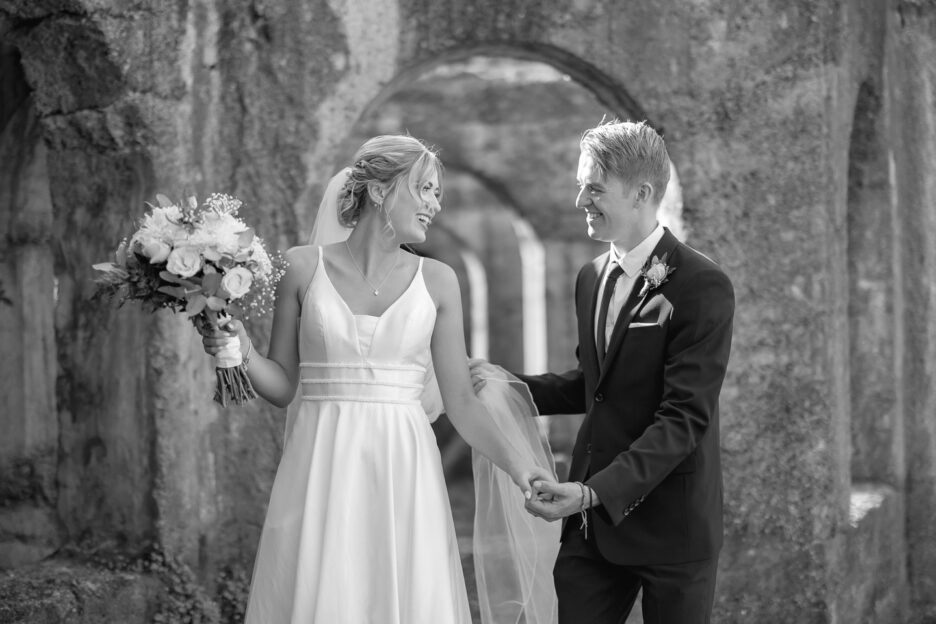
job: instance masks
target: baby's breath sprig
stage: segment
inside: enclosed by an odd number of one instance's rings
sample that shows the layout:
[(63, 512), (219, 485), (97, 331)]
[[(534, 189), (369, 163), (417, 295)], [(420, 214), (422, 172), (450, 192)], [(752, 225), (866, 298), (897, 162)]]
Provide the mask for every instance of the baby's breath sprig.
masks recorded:
[(227, 214), (236, 215), (243, 203), (240, 200), (230, 195), (218, 193), (213, 193), (206, 199), (205, 206), (219, 215)]
[(256, 281), (253, 288), (237, 302), (238, 312), (244, 319), (257, 319), (272, 313), (275, 300), (276, 286), (285, 274), (288, 263), (279, 251), (268, 255), (271, 267), (266, 278)]

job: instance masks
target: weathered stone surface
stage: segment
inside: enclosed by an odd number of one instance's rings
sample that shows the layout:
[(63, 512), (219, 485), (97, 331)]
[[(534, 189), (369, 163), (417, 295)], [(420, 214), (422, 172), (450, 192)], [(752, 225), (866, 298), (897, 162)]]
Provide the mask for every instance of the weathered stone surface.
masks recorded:
[(125, 572), (112, 572), (76, 563), (52, 561), (17, 570), (16, 574), (0, 572), (0, 621), (10, 624), (89, 624), (103, 622), (127, 624), (147, 624), (153, 621), (159, 602), (165, 591), (156, 579), (140, 574)]
[(61, 524), (54, 508), (34, 501), (30, 501), (11, 504), (8, 498), (6, 504), (0, 510), (0, 564), (0, 568), (15, 568), (42, 560), (56, 552), (64, 540)]

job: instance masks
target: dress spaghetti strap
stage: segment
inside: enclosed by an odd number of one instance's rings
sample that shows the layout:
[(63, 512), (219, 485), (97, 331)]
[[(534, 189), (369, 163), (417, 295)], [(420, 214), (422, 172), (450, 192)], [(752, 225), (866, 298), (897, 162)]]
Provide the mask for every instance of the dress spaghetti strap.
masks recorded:
[(309, 290), (316, 275), (319, 271), (324, 261), (323, 246), (318, 246), (318, 262), (312, 274), (302, 292), (302, 296), (300, 300), (300, 314), (301, 316), (302, 308), (308, 295)]

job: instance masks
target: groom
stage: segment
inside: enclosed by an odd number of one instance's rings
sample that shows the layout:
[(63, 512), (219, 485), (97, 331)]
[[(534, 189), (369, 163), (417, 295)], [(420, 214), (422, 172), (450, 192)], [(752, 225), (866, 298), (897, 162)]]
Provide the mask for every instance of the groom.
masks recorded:
[[(581, 139), (576, 207), (584, 211), (590, 238), (609, 243), (609, 251), (583, 267), (576, 280), (575, 300), (578, 322), (578, 368), (567, 373), (524, 376), (541, 414), (586, 413), (574, 447), (568, 483), (536, 483), (542, 495), (526, 503), (531, 513), (549, 520), (564, 519), (561, 548), (554, 569), (560, 624), (622, 622), (631, 610), (641, 588), (644, 621), (669, 624), (709, 623), (713, 600), (717, 560), (722, 541), (722, 480), (719, 449), (718, 400), (729, 356), (734, 306), (733, 285), (712, 260), (683, 244), (656, 222), (656, 213), (668, 182), (670, 162), (662, 138), (645, 123), (609, 122), (586, 131)], [(476, 378), (483, 363), (473, 365)]]

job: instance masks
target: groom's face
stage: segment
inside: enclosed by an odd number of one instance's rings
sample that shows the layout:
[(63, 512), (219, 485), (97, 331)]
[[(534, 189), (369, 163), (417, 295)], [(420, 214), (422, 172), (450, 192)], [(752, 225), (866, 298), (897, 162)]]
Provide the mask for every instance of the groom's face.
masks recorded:
[(639, 215), (635, 201), (638, 189), (627, 184), (619, 177), (610, 173), (606, 176), (602, 176), (592, 156), (586, 152), (582, 152), (579, 159), (577, 178), (579, 190), (576, 200), (576, 207), (585, 211), (588, 236), (596, 241), (613, 242), (627, 239), (632, 231), (639, 226)]

